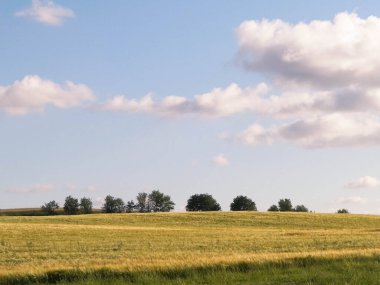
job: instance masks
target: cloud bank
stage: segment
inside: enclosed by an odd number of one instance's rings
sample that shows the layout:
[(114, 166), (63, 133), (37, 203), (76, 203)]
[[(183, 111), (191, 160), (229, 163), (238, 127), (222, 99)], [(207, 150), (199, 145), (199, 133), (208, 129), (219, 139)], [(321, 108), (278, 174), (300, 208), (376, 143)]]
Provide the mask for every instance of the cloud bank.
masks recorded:
[(375, 17), (361, 18), (355, 13), (338, 13), (331, 21), (316, 20), (306, 23), (291, 24), (280, 20), (255, 20), (242, 22), (236, 31), (239, 50), (239, 62), (247, 71), (267, 74), (268, 82), (263, 82), (252, 87), (244, 88), (234, 83), (224, 88), (217, 88), (189, 99), (181, 96), (168, 96), (156, 101), (151, 94), (139, 99), (128, 99), (122, 96), (115, 97), (101, 105), (102, 109), (110, 111), (139, 112), (150, 113), (168, 116), (190, 116), (223, 117), (249, 113), (257, 116), (258, 120), (262, 117), (270, 118), (273, 122), (271, 126), (253, 124), (236, 136), (239, 141), (252, 145), (279, 142), (294, 144), (304, 147), (351, 147), (380, 145), (380, 123), (378, 115), (380, 111), (380, 79), (377, 73), (380, 68), (380, 42), (378, 38), (380, 31), (380, 18)]
[(16, 12), (14, 16), (21, 17), (25, 17), (30, 18), (38, 22), (48, 25), (55, 26), (59, 26), (63, 24), (65, 18), (73, 18), (75, 15), (72, 10), (56, 4), (52, 1), (44, 0), (33, 0), (31, 6), (23, 10)]
[(148, 94), (140, 99), (128, 99), (123, 96), (117, 96), (106, 102), (100, 105), (102, 109), (110, 111), (137, 112), (153, 113), (165, 116), (194, 116), (221, 117), (230, 116), (243, 113), (252, 112), (256, 103), (260, 96), (267, 93), (269, 89), (267, 85), (263, 83), (251, 88), (242, 89), (238, 85), (233, 83), (225, 88), (216, 88), (206, 93), (196, 95), (191, 99), (179, 96), (168, 96), (159, 101), (155, 101), (152, 94)]
[(377, 178), (369, 176), (365, 176), (349, 182), (344, 186), (347, 188), (355, 189), (362, 188), (375, 188), (380, 187), (380, 180), (377, 179)]
[(12, 115), (25, 115), (31, 113), (43, 111), (49, 105), (64, 109), (67, 108), (81, 106), (84, 102), (93, 100), (94, 96), (91, 90), (86, 85), (78, 84), (68, 81), (61, 85), (35, 75), (29, 75), (20, 80), (15, 81), (13, 84), (6, 86), (0, 86), (0, 111)]
[(380, 19), (373, 16), (363, 19), (354, 13), (343, 12), (336, 15), (332, 21), (321, 21), (317, 20), (307, 23), (292, 24), (279, 20), (244, 21), (237, 30), (239, 49), (243, 66), (251, 71), (267, 72), (279, 80), (294, 82), (298, 84), (306, 84), (318, 87), (338, 87), (356, 84), (368, 86), (379, 86), (380, 82), (376, 73), (380, 65), (380, 61), (378, 56), (380, 49), (380, 43), (377, 38), (380, 28)]

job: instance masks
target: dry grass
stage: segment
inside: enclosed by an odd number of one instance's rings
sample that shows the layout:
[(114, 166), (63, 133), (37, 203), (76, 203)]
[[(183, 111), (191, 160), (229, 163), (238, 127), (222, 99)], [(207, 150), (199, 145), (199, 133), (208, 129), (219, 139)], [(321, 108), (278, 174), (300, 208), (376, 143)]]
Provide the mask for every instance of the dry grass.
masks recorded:
[(208, 266), (218, 264), (232, 264), (242, 262), (262, 262), (309, 256), (322, 257), (335, 257), (380, 254), (380, 216), (292, 213), (217, 212), (219, 213), (177, 213), (93, 215), (38, 217), (0, 217), (0, 276), (27, 274), (37, 275), (52, 270), (94, 270), (100, 268), (107, 268), (123, 271), (152, 270), (170, 268), (185, 268), (197, 266)]

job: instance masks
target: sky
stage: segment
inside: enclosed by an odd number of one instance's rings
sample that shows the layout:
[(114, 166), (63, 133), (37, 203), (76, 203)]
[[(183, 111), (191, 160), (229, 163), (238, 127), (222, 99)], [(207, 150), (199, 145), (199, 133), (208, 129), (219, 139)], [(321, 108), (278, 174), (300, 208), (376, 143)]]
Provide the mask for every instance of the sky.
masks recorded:
[(22, 0), (14, 1), (0, 0), (0, 208), (38, 207), (53, 199), (62, 205), (66, 196), (91, 197), (96, 207), (100, 207), (105, 196), (109, 194), (127, 201), (135, 198), (138, 193), (157, 189), (171, 196), (176, 205), (175, 211), (184, 211), (187, 199), (195, 193), (210, 193), (226, 211), (235, 196), (244, 195), (254, 199), (259, 210), (265, 211), (282, 198), (290, 198), (294, 205), (301, 204), (316, 212), (332, 212), (345, 207), (352, 213), (380, 214), (380, 80), (378, 76), (380, 65), (380, 3), (376, 1), (139, 1)]

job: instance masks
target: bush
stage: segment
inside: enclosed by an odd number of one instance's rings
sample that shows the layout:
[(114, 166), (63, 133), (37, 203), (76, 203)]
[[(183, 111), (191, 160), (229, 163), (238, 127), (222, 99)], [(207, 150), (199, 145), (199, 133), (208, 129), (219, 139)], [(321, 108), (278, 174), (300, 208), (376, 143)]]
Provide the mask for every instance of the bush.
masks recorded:
[(187, 202), (186, 211), (220, 211), (221, 207), (220, 206), (212, 196), (213, 195), (207, 194), (194, 194), (189, 198)]
[(234, 198), (233, 201), (230, 205), (230, 210), (233, 211), (257, 211), (256, 204), (251, 199), (246, 196), (243, 196), (241, 195)]

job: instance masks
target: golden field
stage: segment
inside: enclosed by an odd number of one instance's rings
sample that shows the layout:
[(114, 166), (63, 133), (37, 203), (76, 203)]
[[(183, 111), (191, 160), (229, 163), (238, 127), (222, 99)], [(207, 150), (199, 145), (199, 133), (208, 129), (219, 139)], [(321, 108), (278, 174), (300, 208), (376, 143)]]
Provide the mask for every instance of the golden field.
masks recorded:
[(54, 270), (95, 270), (101, 268), (124, 271), (152, 270), (170, 268), (182, 268), (244, 262), (263, 262), (298, 257), (312, 256), (319, 257), (338, 257), (380, 254), (380, 216), (362, 215), (299, 213), (235, 212), (200, 212), (194, 213), (96, 214), (92, 215), (33, 217), (0, 217), (0, 276), (20, 275), (24, 274), (35, 275)]

